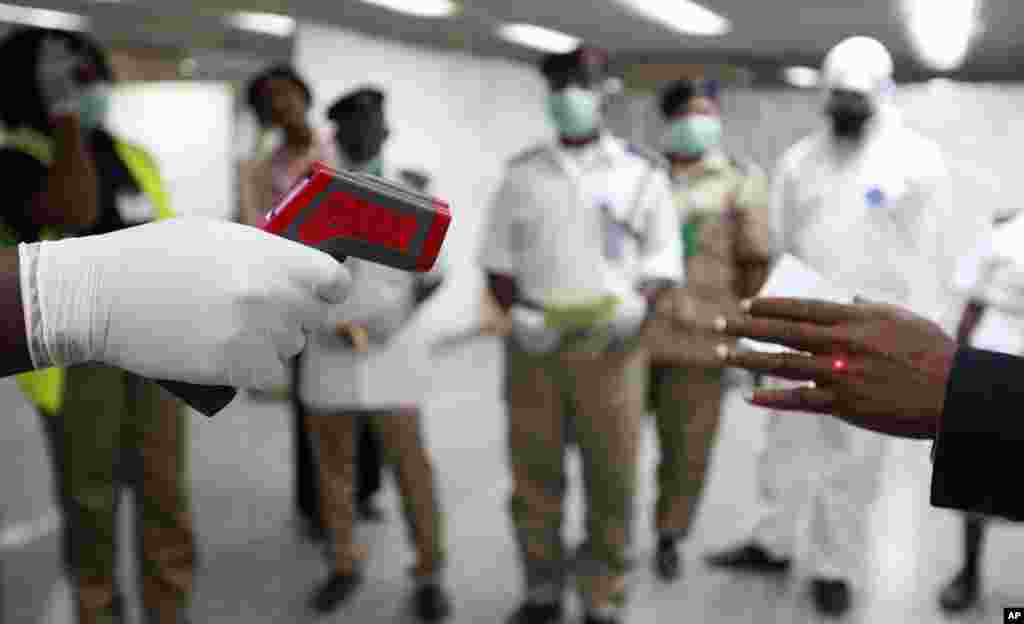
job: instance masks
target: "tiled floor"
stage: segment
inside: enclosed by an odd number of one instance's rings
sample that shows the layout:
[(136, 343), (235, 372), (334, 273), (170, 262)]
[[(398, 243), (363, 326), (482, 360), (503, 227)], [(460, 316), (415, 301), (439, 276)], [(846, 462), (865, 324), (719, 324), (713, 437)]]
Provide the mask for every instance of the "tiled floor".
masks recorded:
[[(192, 415), (194, 508), (201, 544), (202, 567), (194, 609), (194, 622), (254, 624), (315, 621), (305, 608), (306, 596), (325, 571), (318, 549), (297, 539), (290, 515), (290, 438), (285, 404), (253, 402), (243, 398), (214, 420)], [(516, 605), (519, 583), (509, 525), (503, 510), (507, 483), (503, 461), (503, 417), (497, 394), (498, 354), (494, 344), (479, 343), (444, 361), (448, 387), (439, 388), (425, 420), (428, 440), (441, 481), (451, 549), (449, 580), (456, 604), (455, 623), (499, 622)], [(798, 580), (774, 581), (710, 572), (699, 563), (700, 553), (740, 538), (753, 519), (754, 457), (759, 445), (761, 418), (733, 393), (729, 398), (705, 501), (689, 545), (685, 580), (668, 587), (656, 581), (649, 570), (653, 465), (656, 455), (649, 429), (645, 441), (638, 513), (638, 551), (641, 557), (629, 622), (636, 624), (671, 622), (736, 623), (800, 623), (817, 621)], [(1024, 605), (1024, 530), (1011, 524), (992, 529), (986, 548), (984, 607), (957, 620), (945, 620), (935, 605), (936, 590), (958, 565), (959, 525), (956, 515), (928, 508), (927, 499), (929, 468), (926, 445), (892, 442), (881, 500), (873, 512), (867, 579), (855, 595), (856, 607), (844, 621), (858, 623), (1002, 622), (1002, 606)], [(49, 475), (38, 425), (12, 384), (0, 382), (0, 404), (5, 407), (0, 436), (0, 524), (8, 526), (46, 516), (49, 504)], [(67, 589), (58, 577), (56, 537), (52, 534), (24, 545), (1, 545), (3, 622), (70, 622)], [(370, 623), (407, 621), (405, 598), (409, 588), (404, 570), (411, 561), (392, 488), (383, 500), (390, 514), (388, 524), (362, 529), (373, 552), (366, 585), (349, 606), (325, 621)], [(579, 536), (580, 508), (577, 488), (570, 503), (570, 537)]]

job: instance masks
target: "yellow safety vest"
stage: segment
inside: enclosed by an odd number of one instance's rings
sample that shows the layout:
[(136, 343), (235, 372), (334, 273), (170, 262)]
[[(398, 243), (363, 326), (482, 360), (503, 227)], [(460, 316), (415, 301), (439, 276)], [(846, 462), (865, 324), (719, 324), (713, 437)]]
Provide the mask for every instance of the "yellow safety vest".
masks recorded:
[[(143, 148), (115, 137), (115, 149), (141, 191), (154, 205), (157, 220), (174, 217), (163, 181), (155, 162)], [(56, 414), (62, 406), (64, 385), (64, 369), (53, 367), (18, 375), (16, 379), (18, 385), (32, 403), (45, 413)], [(5, 135), (0, 146), (27, 154), (48, 168), (53, 162), (53, 142), (49, 137), (35, 130), (24, 127)], [(0, 221), (0, 238), (9, 245), (20, 243), (10, 227)], [(61, 237), (56, 228), (43, 228), (40, 239), (51, 240)]]

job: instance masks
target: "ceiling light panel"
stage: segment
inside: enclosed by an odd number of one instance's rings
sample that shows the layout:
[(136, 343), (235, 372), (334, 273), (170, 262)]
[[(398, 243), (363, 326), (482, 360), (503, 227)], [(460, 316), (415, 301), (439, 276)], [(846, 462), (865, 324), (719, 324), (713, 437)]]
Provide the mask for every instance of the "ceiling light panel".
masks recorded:
[(783, 71), (783, 78), (787, 84), (800, 88), (812, 88), (818, 86), (820, 79), (820, 74), (819, 70), (809, 67), (801, 66), (786, 67)]
[(453, 16), (458, 10), (458, 5), (450, 0), (362, 0), (364, 3), (384, 8), (389, 10), (414, 16), (432, 18)]
[(636, 14), (662, 24), (679, 33), (697, 36), (718, 36), (726, 34), (732, 30), (732, 24), (728, 19), (701, 5), (689, 0), (615, 0), (622, 6)]
[(37, 27), (55, 29), (77, 31), (87, 30), (89, 26), (89, 21), (87, 17), (73, 13), (6, 4), (0, 4), (0, 22), (5, 22)]
[(239, 29), (285, 38), (292, 36), (296, 27), (295, 19), (287, 16), (267, 13), (238, 12), (227, 16), (227, 22)]
[(548, 53), (568, 53), (577, 48), (582, 43), (580, 39), (562, 32), (530, 24), (518, 23), (500, 25), (497, 32), (502, 39), (512, 43)]
[(932, 0), (903, 0), (903, 10), (906, 27), (911, 45), (922, 62), (932, 69), (940, 71), (952, 71), (961, 66), (965, 61), (972, 42), (979, 29), (979, 0), (942, 0), (941, 5)]

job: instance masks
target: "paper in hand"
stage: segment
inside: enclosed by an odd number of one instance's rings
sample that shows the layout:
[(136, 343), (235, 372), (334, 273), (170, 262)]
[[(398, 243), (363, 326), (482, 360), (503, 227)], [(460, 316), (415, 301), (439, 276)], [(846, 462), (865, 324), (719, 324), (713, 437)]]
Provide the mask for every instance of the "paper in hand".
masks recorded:
[(970, 341), (971, 347), (1015, 355), (1024, 354), (1024, 319), (994, 307), (988, 307), (984, 312), (980, 321), (971, 336)]
[[(758, 297), (776, 297), (813, 299), (841, 303), (852, 303), (853, 295), (847, 292), (823, 278), (819, 273), (794, 256), (785, 253), (774, 265), (768, 278), (759, 293)], [(785, 352), (791, 349), (774, 344), (745, 339), (740, 339), (739, 344), (742, 348), (766, 352)]]

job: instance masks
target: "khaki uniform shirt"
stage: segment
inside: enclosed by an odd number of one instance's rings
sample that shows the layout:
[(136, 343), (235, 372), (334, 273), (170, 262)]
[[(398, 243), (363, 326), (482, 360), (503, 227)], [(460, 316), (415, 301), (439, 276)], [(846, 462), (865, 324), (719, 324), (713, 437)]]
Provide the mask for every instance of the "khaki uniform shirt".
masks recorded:
[(764, 172), (753, 163), (741, 163), (719, 153), (707, 157), (689, 173), (675, 176), (673, 181), (675, 205), (680, 216), (687, 278), (685, 286), (665, 293), (658, 301), (655, 317), (648, 324), (648, 343), (655, 361), (678, 364), (718, 365), (713, 348), (723, 340), (711, 331), (714, 318), (735, 308), (741, 299), (756, 294), (763, 274), (759, 269), (772, 257), (770, 227), (768, 182)]

